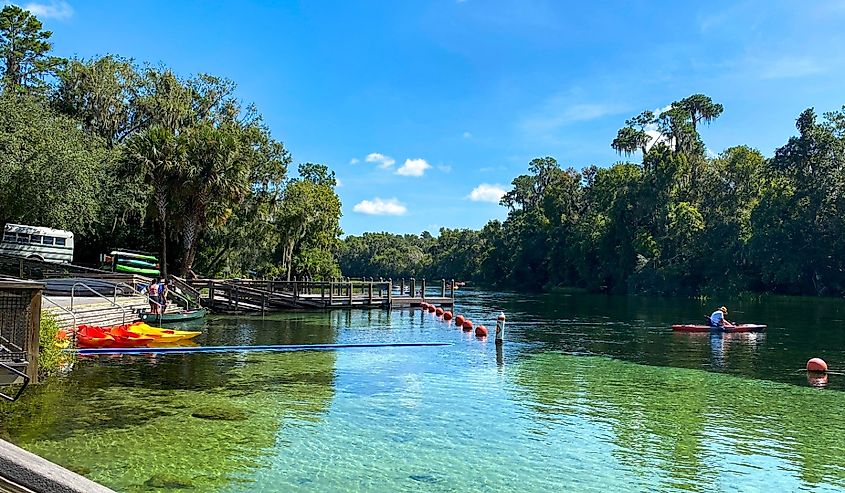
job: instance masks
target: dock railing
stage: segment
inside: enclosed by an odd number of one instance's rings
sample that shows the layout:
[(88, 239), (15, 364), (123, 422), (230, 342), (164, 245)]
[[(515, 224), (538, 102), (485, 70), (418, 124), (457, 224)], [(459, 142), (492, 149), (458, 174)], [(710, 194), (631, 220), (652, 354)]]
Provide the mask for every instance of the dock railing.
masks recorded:
[(84, 283), (78, 282), (72, 286), (71, 291), (70, 310), (73, 311), (75, 298), (75, 291), (77, 287), (81, 287), (92, 293), (98, 297), (103, 299), (107, 301), (107, 302), (121, 310), (122, 316), (122, 324), (126, 324), (126, 308), (115, 301), (110, 300), (109, 298), (103, 295)]

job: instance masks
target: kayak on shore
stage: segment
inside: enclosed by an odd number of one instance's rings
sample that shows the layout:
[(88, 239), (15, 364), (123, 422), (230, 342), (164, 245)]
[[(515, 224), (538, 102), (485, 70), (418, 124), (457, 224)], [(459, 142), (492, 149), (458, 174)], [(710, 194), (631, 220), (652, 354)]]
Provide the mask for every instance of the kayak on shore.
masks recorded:
[(727, 332), (757, 332), (764, 331), (767, 327), (766, 325), (756, 324), (743, 324), (721, 327), (713, 327), (709, 325), (678, 324), (676, 325), (672, 325), (672, 330), (682, 332), (708, 332), (712, 331)]
[(142, 347), (186, 341), (201, 334), (197, 331), (184, 331), (159, 328), (150, 326), (142, 322), (107, 328), (87, 325), (80, 325), (76, 332), (76, 341), (78, 348), (125, 347)]

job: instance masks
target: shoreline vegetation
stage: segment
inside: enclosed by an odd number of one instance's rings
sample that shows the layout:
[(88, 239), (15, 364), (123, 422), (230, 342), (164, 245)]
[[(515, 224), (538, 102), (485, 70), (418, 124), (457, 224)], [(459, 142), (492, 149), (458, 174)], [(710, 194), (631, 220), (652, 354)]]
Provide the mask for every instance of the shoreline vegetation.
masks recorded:
[(529, 174), (518, 176), (499, 203), (509, 209), (506, 221), (491, 220), (480, 230), (442, 228), (437, 238), (424, 231), (420, 236), (373, 233), (347, 237), (339, 259), (342, 271), (371, 276), (451, 278), (470, 280), (499, 289), (555, 290), (581, 289), (592, 292), (703, 297), (728, 294), (741, 296), (796, 295), (841, 297), (845, 292), (845, 108), (818, 116), (812, 108), (803, 111), (796, 121), (797, 132), (768, 159), (751, 147), (737, 145), (715, 155), (706, 148), (698, 131), (701, 126), (715, 121), (724, 109), (705, 95), (697, 94), (674, 102), (661, 113), (646, 111), (626, 121), (610, 145), (623, 157), (641, 156), (640, 162), (620, 161), (608, 167), (562, 168), (553, 157), (534, 159), (529, 165)]
[(554, 157), (535, 158), (500, 201), (509, 210), (506, 221), (492, 220), (480, 230), (441, 228), (439, 235), (371, 233), (341, 239), (341, 205), (334, 173), (324, 164), (302, 163), (295, 178), (289, 174), (293, 159), (282, 142), (274, 138), (257, 108), (236, 98), (234, 82), (208, 74), (181, 77), (165, 66), (146, 65), (114, 55), (83, 59), (60, 59), (51, 54), (50, 34), (30, 12), (7, 4), (0, 14), (0, 220), (72, 230), (77, 236), (77, 262), (94, 266), (100, 254), (116, 248), (157, 252), (164, 272), (224, 277), (329, 278), (341, 276), (456, 278), (499, 288), (693, 296), (723, 293), (769, 293), (789, 295), (842, 296), (845, 289), (845, 108), (819, 116), (810, 108), (797, 117), (797, 133), (770, 157), (741, 144), (715, 155), (706, 148), (698, 129), (715, 122), (725, 109), (709, 97), (698, 93), (677, 101), (661, 112), (644, 112), (627, 120), (610, 145), (626, 160), (605, 167), (563, 168)]
[(89, 59), (61, 59), (51, 55), (50, 33), (32, 13), (10, 4), (0, 11), (0, 208), (0, 221), (47, 226), (70, 230), (76, 234), (76, 262), (96, 266), (100, 254), (119, 248), (158, 253), (163, 274), (198, 272), (223, 275), (309, 276), (317, 278), (340, 275), (334, 256), (339, 246), (341, 203), (334, 189), (337, 184), (334, 173), (323, 164), (305, 163), (298, 165), (298, 177), (289, 176), (293, 159), (281, 141), (275, 140), (256, 107), (236, 99), (234, 82), (205, 73), (182, 78), (165, 66), (154, 66), (111, 55)]

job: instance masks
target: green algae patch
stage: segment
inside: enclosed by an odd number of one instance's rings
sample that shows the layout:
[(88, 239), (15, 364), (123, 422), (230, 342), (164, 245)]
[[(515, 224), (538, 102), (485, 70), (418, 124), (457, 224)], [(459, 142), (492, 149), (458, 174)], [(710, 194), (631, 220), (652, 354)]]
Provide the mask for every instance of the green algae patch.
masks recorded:
[(143, 483), (148, 487), (158, 489), (180, 489), (193, 488), (194, 485), (192, 481), (180, 477), (167, 474), (156, 474)]
[(247, 419), (247, 412), (243, 409), (231, 406), (225, 406), (223, 407), (202, 407), (194, 410), (191, 414), (191, 416), (202, 419), (208, 420), (239, 421)]
[[(130, 380), (122, 366), (94, 368), (103, 379), (74, 381), (72, 376), (31, 393), (3, 425), (17, 445), (61, 465), (68, 466), (95, 481), (122, 492), (177, 491), (218, 491), (249, 478), (252, 472), (265, 466), (279, 434), (289, 422), (319, 421), (332, 401), (335, 354), (330, 352), (252, 354), (246, 357), (215, 358), (213, 376), (206, 382), (189, 382), (181, 388), (162, 390), (156, 366), (142, 367), (131, 385), (109, 385), (108, 381)], [(164, 359), (155, 365), (175, 365), (168, 370), (203, 375), (203, 369), (180, 368), (186, 364), (200, 364), (202, 357)], [(267, 388), (255, 383), (264, 379), (291, 383)], [(91, 368), (81, 368), (74, 372), (82, 375)], [(87, 366), (101, 361), (86, 361)]]

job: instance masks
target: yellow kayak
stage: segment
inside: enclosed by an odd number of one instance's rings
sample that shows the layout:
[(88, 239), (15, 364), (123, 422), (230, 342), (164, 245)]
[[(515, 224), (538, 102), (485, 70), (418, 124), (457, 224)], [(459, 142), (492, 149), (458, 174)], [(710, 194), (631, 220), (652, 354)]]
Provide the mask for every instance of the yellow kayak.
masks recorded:
[(170, 343), (192, 339), (193, 338), (202, 333), (198, 331), (186, 331), (167, 329), (157, 327), (153, 327), (143, 322), (133, 324), (129, 329), (131, 332), (155, 338), (157, 342)]

